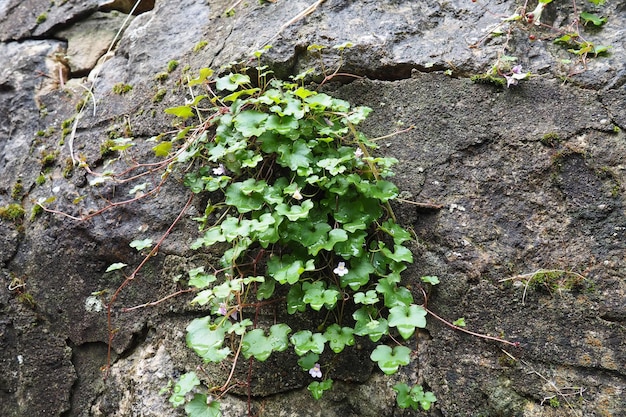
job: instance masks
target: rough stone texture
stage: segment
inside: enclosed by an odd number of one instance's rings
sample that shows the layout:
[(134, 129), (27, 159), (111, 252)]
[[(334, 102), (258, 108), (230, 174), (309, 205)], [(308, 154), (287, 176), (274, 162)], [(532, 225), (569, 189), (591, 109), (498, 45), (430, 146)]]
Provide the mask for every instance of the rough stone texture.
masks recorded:
[[(432, 416), (626, 416), (623, 399), (626, 388), (626, 284), (624, 190), (626, 107), (624, 40), (625, 1), (611, 1), (600, 10), (610, 18), (604, 29), (584, 32), (590, 41), (613, 46), (611, 57), (587, 60), (587, 69), (565, 84), (558, 78), (577, 68), (560, 62), (569, 55), (535, 28), (515, 30), (508, 52), (537, 76), (510, 89), (470, 83), (468, 76), (491, 68), (505, 37), (467, 48), (517, 8), (515, 2), (432, 2), (389, 0), (326, 1), (308, 16), (284, 26), (313, 1), (295, 0), (239, 4), (232, 19), (223, 15), (232, 0), (143, 2), (115, 49), (113, 57), (91, 72), (96, 102), (78, 116), (75, 107), (85, 96), (79, 84), (86, 81), (67, 71), (65, 34), (97, 12), (130, 11), (133, 2), (61, 1), (11, 1), (0, 3), (0, 198), (0, 207), (16, 201), (27, 210), (22, 222), (0, 222), (0, 416), (179, 416), (159, 391), (173, 378), (201, 364), (184, 345), (184, 327), (202, 310), (188, 306), (188, 295), (151, 307), (123, 313), (122, 309), (154, 301), (181, 288), (176, 278), (215, 255), (188, 251), (197, 229), (191, 218), (204, 208), (196, 200), (158, 253), (120, 294), (112, 308), (111, 370), (105, 381), (100, 368), (107, 363), (108, 324), (105, 304), (130, 271), (104, 272), (109, 264), (122, 261), (134, 269), (144, 257), (127, 245), (136, 238), (160, 239), (185, 204), (189, 195), (176, 179), (165, 184), (157, 196), (79, 222), (57, 214), (29, 218), (35, 201), (55, 196), (54, 208), (79, 217), (101, 208), (108, 201), (126, 198), (134, 183), (89, 187), (92, 176), (72, 166), (68, 145), (96, 171), (104, 169), (100, 146), (109, 136), (132, 135), (138, 145), (128, 153), (140, 161), (150, 157), (152, 144), (144, 140), (171, 128), (162, 108), (183, 103), (188, 92), (179, 81), (197, 69), (243, 59), (267, 43), (274, 45), (265, 58), (280, 76), (293, 75), (320, 62), (306, 47), (316, 43), (330, 46), (350, 41), (356, 45), (344, 53), (342, 70), (375, 80), (339, 77), (324, 88), (341, 97), (375, 110), (362, 129), (373, 138), (414, 125), (411, 131), (380, 140), (380, 152), (400, 159), (395, 179), (405, 199), (440, 204), (445, 208), (434, 211), (399, 202), (393, 205), (401, 222), (415, 230), (419, 240), (411, 246), (417, 260), (404, 277), (409, 283), (423, 275), (438, 275), (442, 281), (428, 298), (428, 309), (449, 320), (465, 317), (468, 329), (521, 342), (519, 348), (479, 339), (451, 329), (432, 317), (413, 345), (415, 361), (394, 378), (382, 376), (367, 359), (367, 344), (343, 357), (334, 389), (316, 403), (306, 390), (308, 376), (294, 367), (294, 357), (283, 356), (253, 369), (251, 412), (266, 416), (403, 416), (428, 414), (395, 408), (392, 387), (398, 379), (421, 383), (438, 397)], [(585, 278), (555, 273), (556, 287), (547, 282), (524, 286), (518, 277), (542, 269), (575, 271)], [(249, 413), (245, 388), (224, 398), (224, 416), (241, 416)], [(541, 21), (566, 25), (572, 8), (570, 2), (552, 2)], [(205, 367), (204, 383), (221, 385), (230, 367)], [(322, 56), (326, 68), (336, 69), (339, 52), (330, 48)], [(172, 59), (181, 63), (165, 80), (154, 79)], [(118, 82), (133, 86), (122, 96), (111, 91)], [(79, 117), (74, 139), (67, 130), (70, 118)], [(160, 184), (159, 172), (145, 177), (152, 187)], [(246, 380), (247, 363), (237, 369), (236, 378)], [(281, 312), (270, 309), (262, 314), (269, 320)], [(132, 163), (121, 158), (113, 168), (127, 167)], [(25, 190), (12, 196), (19, 178)], [(559, 409), (549, 406), (551, 397), (560, 401)], [(528, 40), (528, 33), (541, 35), (535, 43)], [(44, 165), (46, 155), (55, 155), (54, 162)], [(43, 170), (45, 183), (36, 184)], [(200, 40), (208, 43), (193, 51)]]

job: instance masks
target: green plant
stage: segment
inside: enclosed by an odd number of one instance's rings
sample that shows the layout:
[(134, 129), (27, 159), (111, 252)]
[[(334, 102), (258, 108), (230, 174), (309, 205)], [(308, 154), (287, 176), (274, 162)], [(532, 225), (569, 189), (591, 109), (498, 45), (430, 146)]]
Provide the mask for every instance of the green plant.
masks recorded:
[[(259, 65), (254, 83), (246, 68), (216, 77), (210, 69), (202, 69), (199, 76), (189, 81), (189, 86), (206, 86), (206, 93), (196, 95), (192, 103), (165, 110), (186, 122), (186, 127), (172, 141), (161, 141), (154, 149), (156, 155), (175, 155), (174, 161), (186, 164), (195, 159), (194, 169), (187, 173), (184, 182), (194, 193), (212, 193), (203, 214), (196, 218), (203, 233), (191, 246), (196, 250), (217, 245), (225, 249), (219, 263), (189, 270), (189, 285), (198, 292), (192, 302), (205, 307), (212, 314), (193, 320), (187, 328), (187, 344), (206, 362), (233, 361), (235, 367), (239, 357), (264, 361), (274, 353), (293, 348), (301, 368), (315, 379), (308, 387), (315, 399), (332, 387), (332, 365), (319, 365), (320, 356), (327, 347), (338, 354), (363, 336), (378, 344), (370, 356), (385, 373), (391, 374), (410, 361), (410, 348), (396, 342), (388, 347), (386, 335), (397, 335), (405, 341), (426, 324), (426, 309), (416, 303), (410, 290), (401, 284), (401, 274), (414, 259), (406, 245), (412, 235), (397, 223), (389, 202), (398, 196), (398, 189), (390, 180), (395, 159), (372, 154), (378, 147), (356, 128), (372, 110), (363, 106), (352, 108), (348, 102), (303, 87), (300, 75), (289, 82), (270, 78), (271, 71)], [(284, 294), (288, 314), (324, 312), (311, 329), (293, 329), (284, 322), (265, 327), (253, 318), (261, 305), (276, 301), (277, 293)], [(169, 400), (175, 405), (182, 405), (180, 394), (196, 385), (195, 373), (183, 374)], [(191, 417), (210, 410), (218, 400), (207, 401), (207, 395), (197, 393), (187, 406), (194, 405)], [(431, 392), (418, 402), (424, 407), (435, 400)], [(222, 386), (209, 388), (212, 394), (226, 391), (230, 378)], [(434, 277), (423, 277), (425, 286), (438, 282)], [(190, 119), (198, 117), (199, 124), (189, 125)], [(182, 138), (184, 147), (176, 149)]]
[(56, 151), (42, 151), (41, 154), (40, 163), (42, 168), (50, 168), (55, 162), (58, 156), (59, 152), (58, 150)]
[(21, 197), (24, 190), (23, 184), (21, 178), (18, 178), (16, 182), (13, 187), (11, 194), (11, 198), (14, 200), (18, 200)]
[(44, 23), (47, 19), (47, 13), (44, 12), (37, 16), (36, 21), (37, 25), (38, 24)]
[(167, 92), (167, 90), (165, 89), (159, 89), (155, 95), (153, 96), (152, 101), (154, 103), (158, 103), (162, 101), (165, 96)]
[(202, 41), (200, 41), (194, 46), (193, 51), (196, 52), (200, 51), (201, 50), (209, 43), (203, 39)]
[(113, 93), (114, 93), (118, 95), (122, 95), (127, 93), (132, 90), (133, 87), (131, 85), (122, 83), (116, 83), (112, 88)]
[(167, 72), (170, 73), (172, 72), (178, 67), (179, 63), (177, 60), (170, 60), (167, 65)]
[(432, 392), (424, 392), (422, 386), (417, 385), (410, 388), (407, 384), (402, 383), (400, 384), (396, 384), (393, 388), (397, 393), (397, 402), (400, 408), (411, 408), (416, 410), (420, 407), (425, 410), (429, 410), (433, 402), (436, 402), (436, 398)]
[[(531, 75), (530, 72), (525, 73), (521, 72), (521, 66), (517, 65), (511, 68), (510, 61), (518, 58), (507, 55), (508, 51), (514, 49), (509, 46), (511, 39), (520, 34), (524, 34), (531, 43), (540, 37), (544, 39), (552, 39), (554, 44), (563, 46), (570, 53), (579, 59), (575, 62), (582, 66), (583, 70), (572, 70), (568, 76), (576, 74), (586, 69), (586, 62), (588, 58), (604, 56), (609, 54), (611, 46), (595, 44), (582, 35), (579, 25), (580, 21), (589, 32), (602, 27), (609, 19), (596, 15), (595, 10), (589, 11), (583, 11), (570, 19), (571, 23), (564, 27), (553, 27), (541, 22), (541, 18), (546, 8), (554, 0), (539, 0), (534, 10), (527, 9), (528, 3), (518, 6), (510, 16), (504, 18), (485, 36), (471, 47), (476, 48), (487, 39), (505, 37), (495, 63), (487, 73), (472, 76), (472, 81), (482, 83), (490, 83), (496, 85), (502, 85), (506, 82), (507, 87), (517, 84), (518, 80), (524, 79)], [(605, 0), (589, 0), (594, 9), (604, 4)], [(573, 1), (573, 10), (580, 10)], [(571, 63), (571, 60), (561, 60), (561, 63)]]
[(163, 82), (169, 78), (169, 73), (167, 72), (159, 72), (154, 76), (154, 80), (158, 82)]
[(23, 207), (19, 204), (15, 203), (12, 203), (7, 205), (0, 208), (0, 218), (15, 222), (16, 223), (20, 221), (24, 217), (25, 211)]

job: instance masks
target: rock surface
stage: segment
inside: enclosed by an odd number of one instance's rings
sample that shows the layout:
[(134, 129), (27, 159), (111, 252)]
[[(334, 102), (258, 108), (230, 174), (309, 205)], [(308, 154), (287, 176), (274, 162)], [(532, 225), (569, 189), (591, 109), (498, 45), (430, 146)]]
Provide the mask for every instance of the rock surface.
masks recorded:
[[(626, 381), (626, 284), (624, 188), (626, 108), (625, 1), (611, 1), (598, 10), (609, 19), (601, 30), (585, 29), (586, 40), (612, 46), (611, 56), (579, 60), (551, 41), (556, 35), (533, 25), (512, 27), (506, 53), (536, 75), (510, 88), (471, 83), (468, 76), (490, 70), (508, 37), (479, 40), (517, 10), (515, 2), (433, 2), (386, 0), (352, 2), (325, 0), (307, 15), (301, 14), (313, 1), (247, 2), (143, 1), (115, 47), (113, 56), (96, 64), (102, 48), (76, 70), (71, 66), (90, 55), (72, 47), (71, 36), (96, 18), (110, 18), (114, 9), (129, 14), (135, 2), (62, 1), (50, 2), (11, 0), (0, 4), (0, 143), (0, 207), (16, 202), (26, 209), (23, 219), (0, 221), (0, 416), (181, 416), (158, 391), (183, 372), (196, 369), (201, 361), (184, 346), (184, 326), (201, 312), (189, 306), (185, 295), (149, 308), (121, 310), (157, 300), (181, 289), (178, 278), (213, 255), (190, 252), (197, 228), (192, 219), (202, 205), (195, 201), (154, 258), (119, 294), (112, 308), (111, 368), (106, 381), (100, 368), (107, 364), (109, 337), (105, 303), (125, 279), (121, 271), (104, 272), (117, 261), (136, 268), (144, 256), (127, 245), (136, 238), (160, 239), (188, 201), (187, 191), (176, 181), (166, 182), (155, 196), (79, 221), (57, 213), (30, 218), (35, 201), (55, 198), (53, 208), (78, 218), (92, 213), (114, 199), (127, 198), (134, 184), (90, 187), (94, 176), (72, 166), (72, 157), (84, 158), (92, 169), (103, 171), (102, 144), (111, 137), (134, 137), (137, 144), (129, 156), (148, 159), (152, 145), (147, 139), (171, 128), (163, 108), (183, 103), (187, 93), (179, 81), (201, 68), (248, 58), (253, 51), (271, 43), (266, 62), (283, 78), (320, 65), (367, 78), (337, 77), (324, 87), (334, 95), (375, 109), (362, 129), (373, 138), (414, 125), (413, 130), (380, 140), (381, 151), (400, 160), (395, 179), (404, 199), (441, 205), (441, 211), (395, 203), (400, 223), (412, 227), (419, 238), (412, 248), (417, 263), (404, 275), (407, 282), (432, 274), (442, 279), (428, 300), (428, 309), (451, 322), (463, 316), (471, 330), (520, 342), (519, 349), (452, 330), (433, 317), (413, 347), (415, 360), (399, 376), (385, 377), (367, 361), (367, 346), (346, 356), (337, 386), (317, 403), (309, 397), (308, 380), (287, 356), (256, 368), (250, 405), (243, 390), (224, 398), (224, 416), (244, 416), (250, 407), (262, 416), (409, 416), (429, 413), (397, 409), (391, 387), (400, 379), (421, 383), (438, 397), (432, 416), (624, 416)], [(541, 21), (564, 28), (571, 20), (572, 4), (551, 3)], [(95, 99), (81, 109), (91, 80)], [(306, 50), (313, 43), (327, 46), (321, 56)], [(342, 53), (330, 47), (349, 41), (355, 45)], [(145, 179), (153, 188), (161, 183), (157, 172)], [(229, 371), (210, 368), (217, 381)], [(127, 93), (113, 93), (114, 86), (129, 86)], [(235, 16), (225, 16), (235, 2)], [(588, 2), (577, 7), (595, 11)]]

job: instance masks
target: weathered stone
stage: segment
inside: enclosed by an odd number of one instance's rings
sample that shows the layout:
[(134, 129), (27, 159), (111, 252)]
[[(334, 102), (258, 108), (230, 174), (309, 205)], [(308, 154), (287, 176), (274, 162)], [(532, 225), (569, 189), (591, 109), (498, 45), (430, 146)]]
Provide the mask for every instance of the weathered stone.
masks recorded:
[(67, 45), (66, 58), (73, 76), (87, 75), (95, 66), (98, 61), (111, 47), (118, 34), (120, 28), (124, 27), (128, 15), (97, 12), (87, 18), (73, 25), (70, 28), (59, 31), (55, 35), (67, 41)]
[[(9, 1), (0, 4), (0, 115), (0, 194), (0, 207), (17, 201), (28, 213), (21, 222), (0, 221), (0, 415), (83, 416), (180, 415), (159, 391), (182, 372), (197, 370), (205, 386), (222, 385), (231, 367), (203, 364), (184, 344), (184, 327), (203, 310), (188, 305), (190, 294), (149, 307), (121, 311), (153, 302), (179, 290), (179, 281), (190, 268), (210, 262), (215, 253), (194, 254), (188, 248), (198, 232), (191, 219), (205, 208), (196, 200), (156, 255), (122, 291), (112, 306), (110, 327), (105, 304), (145, 256), (127, 245), (136, 238), (160, 239), (186, 204), (189, 192), (176, 181), (167, 182), (155, 196), (79, 221), (50, 213), (31, 219), (31, 210), (39, 199), (57, 198), (52, 207), (76, 217), (89, 215), (115, 199), (127, 198), (134, 184), (87, 185), (95, 177), (72, 165), (72, 157), (84, 159), (92, 170), (101, 171), (106, 161), (100, 146), (110, 137), (134, 137), (135, 145), (127, 154), (136, 160), (154, 160), (150, 138), (172, 128), (162, 108), (183, 103), (189, 90), (180, 82), (199, 68), (246, 58), (267, 43), (274, 46), (263, 58), (283, 78), (318, 64), (320, 58), (306, 48), (315, 43), (327, 46), (321, 57), (326, 67), (379, 80), (338, 77), (323, 88), (335, 95), (375, 109), (362, 128), (372, 138), (414, 125), (411, 131), (379, 140), (380, 152), (399, 159), (395, 180), (406, 199), (443, 205), (443, 210), (419, 208), (406, 203), (393, 203), (400, 222), (414, 228), (419, 240), (411, 248), (417, 261), (404, 276), (410, 284), (423, 275), (438, 275), (442, 281), (431, 293), (427, 307), (450, 322), (464, 316), (470, 330), (521, 342), (519, 349), (454, 331), (431, 316), (427, 328), (412, 345), (415, 360), (392, 379), (376, 372), (365, 345), (339, 360), (334, 389), (314, 403), (305, 387), (311, 379), (286, 354), (253, 367), (250, 403), (246, 387), (234, 389), (223, 400), (224, 415), (296, 416), (407, 416), (427, 413), (396, 408), (392, 386), (397, 381), (422, 384), (437, 395), (436, 412), (443, 416), (554, 416), (624, 415), (626, 286), (624, 195), (625, 116), (623, 1), (608, 2), (601, 10), (610, 18), (602, 30), (583, 29), (587, 40), (613, 46), (610, 58), (588, 58), (586, 71), (568, 78), (576, 84), (564, 84), (558, 78), (573, 69), (560, 60), (573, 57), (548, 39), (528, 40), (535, 27), (515, 29), (508, 53), (536, 75), (509, 89), (470, 83), (468, 76), (491, 68), (506, 37), (468, 48), (519, 6), (511, 1), (487, 4), (455, 1), (438, 4), (395, 0), (350, 2), (327, 0), (309, 14), (297, 17), (312, 1), (239, 2), (233, 17), (224, 16), (232, 1), (189, 1), (142, 3), (143, 11), (125, 31), (110, 60), (92, 73), (95, 100), (78, 116), (76, 107), (86, 97), (80, 88), (69, 90), (62, 58), (74, 49), (58, 40), (42, 40), (62, 30), (69, 31), (100, 8), (129, 9), (134, 2), (71, 1), (55, 2)], [(571, 14), (570, 3), (552, 2), (541, 21), (565, 26)], [(105, 381), (100, 367), (107, 365), (109, 331), (113, 331), (110, 375)], [(236, 369), (235, 378), (245, 383), (249, 370), (245, 361)], [(156, 80), (171, 59), (181, 62), (177, 69)], [(129, 264), (124, 270), (106, 273), (107, 266), (118, 261)], [(112, 92), (118, 82), (133, 87), (125, 95)], [(330, 47), (348, 41), (355, 44), (342, 54)], [(68, 121), (78, 117), (76, 135), (67, 132)], [(123, 157), (109, 166), (118, 170), (129, 166)], [(153, 187), (160, 183), (159, 172), (145, 178)], [(11, 195), (19, 177), (26, 191)], [(553, 270), (550, 276), (533, 275), (537, 270)], [(280, 312), (266, 311), (268, 324)], [(56, 155), (45, 168), (42, 163), (46, 155)], [(301, 325), (305, 318), (287, 317)]]

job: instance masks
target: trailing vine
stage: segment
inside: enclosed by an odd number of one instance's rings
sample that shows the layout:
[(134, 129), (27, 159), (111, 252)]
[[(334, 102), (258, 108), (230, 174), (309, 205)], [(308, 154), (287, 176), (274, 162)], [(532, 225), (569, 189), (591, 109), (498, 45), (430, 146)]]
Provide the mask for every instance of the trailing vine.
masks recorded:
[[(272, 78), (269, 69), (259, 64), (256, 68), (234, 68), (219, 77), (206, 68), (188, 82), (189, 87), (203, 89), (187, 104), (165, 110), (187, 123), (178, 135), (157, 145), (154, 152), (168, 154), (181, 139), (189, 147), (174, 162), (193, 166), (185, 175), (185, 183), (195, 194), (211, 194), (203, 214), (197, 218), (202, 235), (191, 246), (197, 250), (218, 245), (224, 250), (218, 264), (201, 266), (189, 271), (189, 285), (198, 292), (192, 302), (209, 309), (210, 314), (193, 320), (187, 327), (187, 344), (206, 362), (233, 361), (229, 379), (205, 393), (196, 393), (188, 403), (185, 395), (201, 383), (194, 371), (183, 375), (175, 385), (169, 402), (185, 408), (189, 416), (219, 415), (219, 396), (227, 390), (238, 358), (266, 361), (273, 353), (293, 349), (301, 369), (314, 379), (307, 388), (316, 399), (333, 385), (330, 369), (319, 360), (325, 348), (338, 354), (362, 336), (377, 344), (369, 357), (388, 375), (410, 362), (411, 349), (396, 340), (409, 340), (418, 328), (426, 327), (426, 309), (415, 301), (412, 292), (401, 284), (401, 274), (414, 259), (405, 244), (412, 239), (410, 232), (398, 224), (389, 203), (398, 196), (398, 189), (390, 180), (395, 159), (372, 154), (378, 146), (356, 128), (372, 110), (304, 87), (304, 73), (287, 82)], [(328, 313), (315, 330), (293, 328), (284, 322), (262, 327), (255, 314), (260, 305), (274, 300), (280, 292), (289, 314), (324, 311)], [(427, 410), (436, 399), (432, 393), (399, 384), (400, 406), (420, 406)], [(438, 283), (436, 277), (422, 277), (423, 286)]]

